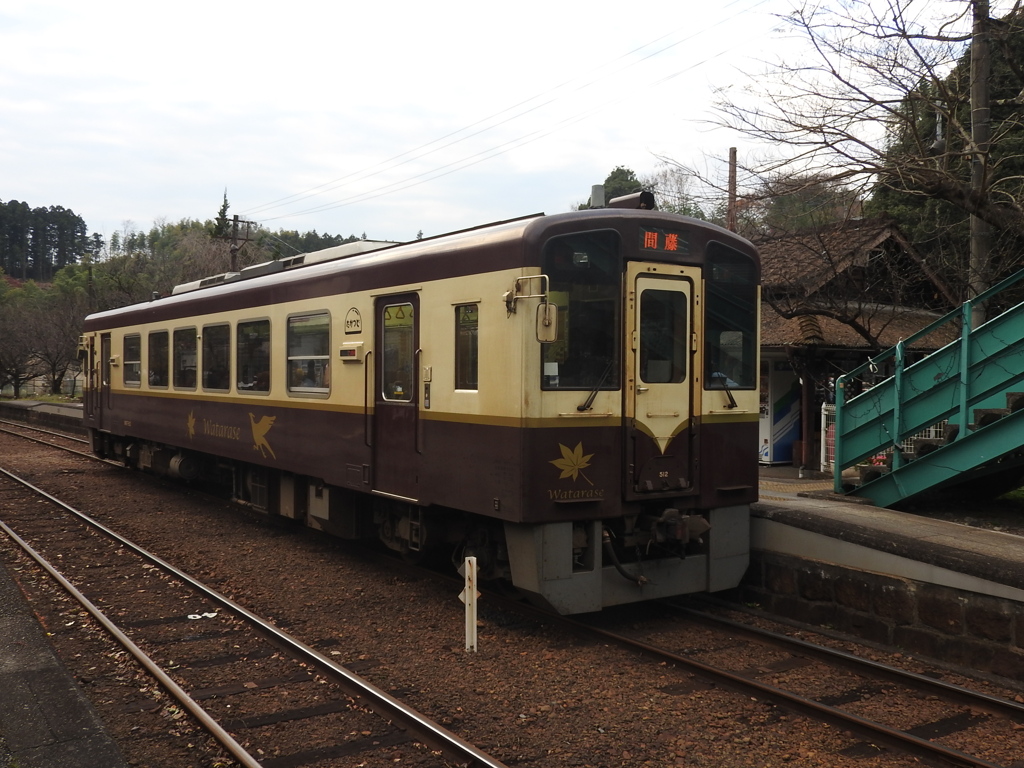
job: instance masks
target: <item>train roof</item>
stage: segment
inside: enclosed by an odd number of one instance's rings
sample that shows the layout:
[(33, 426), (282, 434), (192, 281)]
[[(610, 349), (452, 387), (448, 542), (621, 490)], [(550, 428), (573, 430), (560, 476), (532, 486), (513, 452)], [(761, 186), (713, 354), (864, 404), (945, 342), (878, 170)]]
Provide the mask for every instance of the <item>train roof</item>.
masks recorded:
[(536, 214), (405, 243), (362, 241), (253, 266), (236, 273), (215, 276), (176, 287), (170, 296), (89, 315), (85, 322), (85, 331), (198, 315), (340, 293), (391, 286), (405, 286), (436, 279), (537, 265), (539, 255), (528, 257), (527, 244), (538, 245), (551, 236), (589, 230), (639, 228), (641, 220), (677, 227), (683, 224), (695, 232), (703, 232), (702, 241), (726, 239), (756, 259), (756, 248), (734, 233), (704, 221), (657, 211), (607, 208), (548, 215)]

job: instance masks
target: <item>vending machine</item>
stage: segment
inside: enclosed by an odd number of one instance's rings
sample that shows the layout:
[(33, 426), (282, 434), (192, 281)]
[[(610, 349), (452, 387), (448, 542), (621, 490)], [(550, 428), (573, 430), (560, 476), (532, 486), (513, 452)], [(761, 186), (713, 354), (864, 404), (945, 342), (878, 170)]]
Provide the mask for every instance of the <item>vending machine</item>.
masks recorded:
[(793, 443), (801, 439), (801, 384), (789, 361), (784, 359), (762, 359), (760, 374), (760, 396), (761, 400), (759, 426), (760, 449), (758, 461), (762, 464), (788, 464), (793, 462)]

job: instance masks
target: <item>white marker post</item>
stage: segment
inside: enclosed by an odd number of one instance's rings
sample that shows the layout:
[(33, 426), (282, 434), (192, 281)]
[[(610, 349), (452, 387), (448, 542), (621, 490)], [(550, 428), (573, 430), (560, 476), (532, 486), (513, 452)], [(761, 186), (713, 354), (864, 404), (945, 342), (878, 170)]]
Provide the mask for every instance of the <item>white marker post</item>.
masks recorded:
[(476, 557), (470, 556), (465, 558), (463, 573), (465, 580), (465, 588), (458, 597), (465, 605), (465, 616), (466, 650), (477, 652), (477, 598), (479, 594), (476, 588), (477, 576), (477, 562)]

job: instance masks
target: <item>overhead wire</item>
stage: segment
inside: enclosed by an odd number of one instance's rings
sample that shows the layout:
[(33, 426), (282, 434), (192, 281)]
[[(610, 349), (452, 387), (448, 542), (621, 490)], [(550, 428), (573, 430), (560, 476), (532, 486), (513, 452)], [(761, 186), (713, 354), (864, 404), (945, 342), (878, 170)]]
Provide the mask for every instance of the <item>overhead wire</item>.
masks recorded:
[[(433, 140), (374, 164), (303, 191), (246, 209), (244, 214), (247, 218), (333, 191), (355, 182), (365, 180), (431, 155), (499, 127), (552, 104), (563, 97), (555, 95), (582, 78), (572, 78), (556, 86)], [(335, 209), (413, 187), (475, 165), (541, 139), (634, 96), (634, 93), (602, 103), (559, 121), (547, 129), (539, 129), (467, 156), (376, 188), (324, 204), (275, 216), (260, 218), (264, 222)], [(622, 65), (606, 73), (592, 76), (572, 89), (573, 93), (581, 92), (612, 76), (625, 71), (701, 35), (728, 21), (726, 16), (717, 21), (678, 40), (638, 58), (631, 58), (637, 53), (675, 35), (682, 27), (677, 28), (635, 48), (598, 68), (599, 72), (624, 61)], [(654, 88), (726, 54), (729, 49), (724, 49), (650, 83), (645, 88)], [(493, 119), (549, 96), (547, 100), (488, 125)], [(745, 10), (752, 11), (770, 0), (758, 0)], [(723, 7), (728, 8), (746, 0), (732, 0)], [(455, 138), (478, 126), (485, 126), (474, 132)]]
[[(575, 82), (580, 78), (572, 78), (539, 94), (530, 97), (442, 136), (380, 162), (300, 192), (246, 210), (243, 215), (250, 216), (288, 204), (319, 195), (346, 185), (341, 182), (365, 179), (430, 155), (506, 124), (523, 116), (547, 106), (557, 100), (555, 96), (478, 130), (443, 144), (441, 142), (489, 122), (518, 108), (554, 94)], [(683, 42), (688, 38), (684, 39), (628, 64), (602, 77), (594, 77), (572, 90), (578, 92), (599, 82), (605, 77), (616, 74)], [(619, 57), (602, 68), (629, 57), (639, 51), (675, 34), (676, 29)], [(420, 152), (432, 146), (429, 152)]]
[[(520, 107), (542, 99), (563, 89), (581, 78), (572, 78), (553, 87), (419, 146), (398, 154), (378, 163), (291, 195), (245, 210), (244, 215), (254, 215), (280, 206), (290, 201), (297, 201), (321, 194), (341, 186), (340, 182), (350, 179), (356, 180), (364, 179), (424, 157), (498, 127), (544, 107), (558, 99), (553, 96), (543, 102), (460, 138), (438, 146), (428, 152), (421, 151), (493, 120)], [(593, 77), (573, 90), (580, 91), (607, 77), (625, 70), (689, 39), (683, 39), (619, 68), (601, 77)], [(679, 31), (679, 27), (622, 55), (597, 69), (603, 69), (632, 56), (636, 53), (669, 37)], [(733, 0), (731, 5), (742, 0)]]

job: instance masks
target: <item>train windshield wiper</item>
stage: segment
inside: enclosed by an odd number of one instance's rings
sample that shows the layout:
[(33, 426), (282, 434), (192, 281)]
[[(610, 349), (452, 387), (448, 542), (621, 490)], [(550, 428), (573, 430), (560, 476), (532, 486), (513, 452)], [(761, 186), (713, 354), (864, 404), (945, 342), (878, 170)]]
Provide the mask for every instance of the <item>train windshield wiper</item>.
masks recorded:
[(735, 399), (730, 386), (728, 377), (722, 373), (716, 372), (712, 374), (711, 389), (723, 389), (728, 397), (729, 403), (726, 407), (730, 409), (739, 407)]
[(606, 380), (615, 363), (615, 359), (613, 356), (609, 361), (603, 372), (585, 402), (577, 406), (577, 410), (580, 412), (591, 410), (594, 401), (600, 389)]

